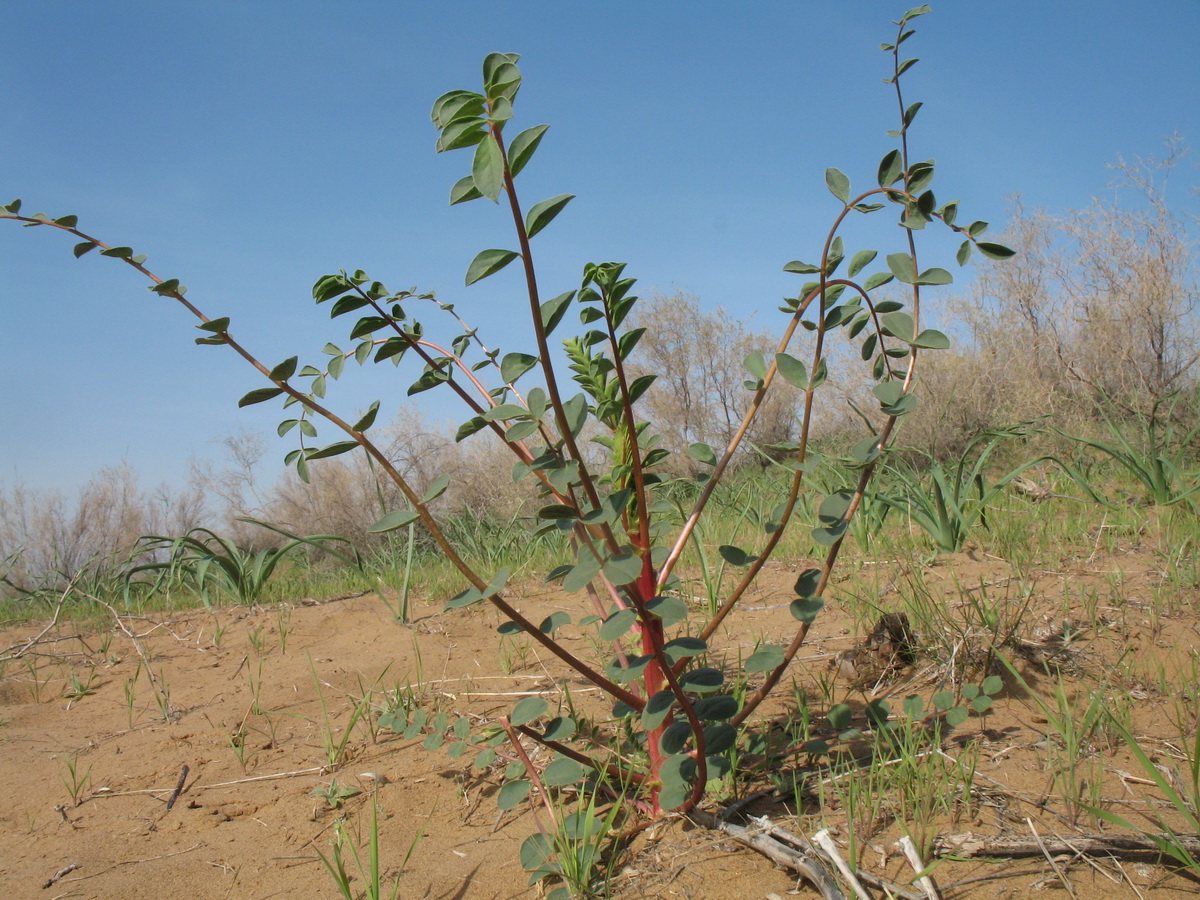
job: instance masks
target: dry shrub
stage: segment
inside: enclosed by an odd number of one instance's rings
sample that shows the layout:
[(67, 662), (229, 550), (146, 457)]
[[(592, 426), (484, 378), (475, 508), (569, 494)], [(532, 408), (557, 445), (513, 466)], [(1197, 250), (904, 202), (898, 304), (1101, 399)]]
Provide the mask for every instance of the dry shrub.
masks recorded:
[[(1058, 426), (1086, 431), (1097, 421), (1099, 409), (1140, 420), (1167, 396), (1195, 389), (1200, 365), (1196, 247), (1187, 219), (1171, 209), (1165, 197), (1167, 177), (1183, 153), (1173, 141), (1166, 159), (1117, 163), (1113, 200), (1095, 200), (1088, 208), (1058, 216), (1014, 205), (1002, 242), (1018, 250), (1015, 258), (983, 269), (969, 301), (950, 304), (949, 311), (969, 337), (961, 351), (926, 355), (921, 378), (921, 406), (905, 420), (903, 441), (940, 457), (956, 454), (978, 431), (1048, 415)], [(1197, 410), (1185, 403), (1174, 407), (1177, 416), (1194, 416)], [(1132, 190), (1136, 203), (1121, 202)]]
[[(640, 402), (645, 417), (659, 426), (662, 445), (673, 453), (667, 465), (678, 472), (692, 472), (696, 464), (685, 455), (689, 444), (702, 441), (720, 450), (728, 444), (740, 424), (752, 395), (742, 384), (750, 377), (743, 364), (748, 354), (758, 350), (769, 360), (775, 352), (778, 337), (764, 331), (749, 330), (747, 322), (734, 319), (724, 308), (703, 312), (695, 296), (678, 293), (668, 296), (656, 294), (642, 300), (635, 311), (635, 326), (647, 329), (630, 362), (635, 376), (654, 372), (659, 376)], [(769, 397), (747, 436), (750, 442), (760, 446), (796, 438), (799, 391), (783, 383)]]
[[(524, 498), (513, 481), (511, 462), (488, 447), (485, 439), (458, 443), (454, 441), (455, 425), (433, 425), (418, 411), (406, 409), (390, 424), (379, 429), (387, 438), (375, 437), (394, 465), (418, 493), (426, 490), (440, 474), (451, 475), (450, 488), (437, 503), (440, 515), (450, 517), (465, 510), (507, 518), (519, 514)], [(386, 512), (407, 506), (397, 488), (386, 478), (377, 478), (365, 454), (356, 453), (320, 461), (310, 466), (310, 484), (305, 484), (289, 469), (262, 503), (255, 516), (297, 533), (325, 533), (340, 535), (363, 547), (368, 539), (367, 528)]]
[(126, 463), (103, 470), (89, 480), (72, 501), (57, 491), (34, 491), (19, 483), (10, 488), (0, 488), (0, 596), (24, 595), (40, 590), (60, 590), (79, 577), (103, 578), (129, 559), (141, 534), (179, 534), (198, 524), (206, 513), (203, 495), (194, 485), (177, 494), (162, 486), (147, 494), (140, 489), (136, 472)]

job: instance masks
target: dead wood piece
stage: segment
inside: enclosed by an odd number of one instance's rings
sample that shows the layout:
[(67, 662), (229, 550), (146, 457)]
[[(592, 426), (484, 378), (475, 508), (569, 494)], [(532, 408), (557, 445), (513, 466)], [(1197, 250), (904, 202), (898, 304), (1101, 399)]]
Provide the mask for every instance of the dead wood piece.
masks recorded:
[(46, 881), (42, 886), (43, 890), (51, 887), (66, 875), (82, 867), (77, 863), (72, 863), (59, 870)]
[(165, 811), (171, 810), (183, 789), (189, 772), (189, 765), (183, 764), (177, 783), (166, 804)]
[(846, 900), (845, 895), (838, 886), (833, 876), (820, 858), (814, 852), (798, 850), (786, 845), (767, 833), (728, 822), (702, 810), (693, 810), (688, 813), (689, 818), (703, 827), (722, 831), (741, 843), (745, 844), (783, 867), (793, 871), (812, 884), (825, 900)]
[(1031, 837), (1007, 836), (995, 837), (968, 832), (962, 834), (939, 837), (935, 842), (934, 852), (939, 856), (979, 857), (984, 856), (1010, 857), (1043, 856), (1043, 848), (1053, 855), (1066, 854), (1104, 855), (1132, 859), (1163, 856), (1164, 852), (1161, 848), (1164, 841), (1176, 842), (1193, 855), (1200, 855), (1200, 835), (1102, 834), (1075, 835), (1068, 837), (1042, 837), (1041, 842)]

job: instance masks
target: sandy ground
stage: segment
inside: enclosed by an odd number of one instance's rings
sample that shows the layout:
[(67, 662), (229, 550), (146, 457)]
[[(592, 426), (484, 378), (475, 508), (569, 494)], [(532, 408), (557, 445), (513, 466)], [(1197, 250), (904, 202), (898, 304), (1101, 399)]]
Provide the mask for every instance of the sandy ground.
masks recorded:
[[(417, 602), (413, 625), (397, 625), (378, 596), (368, 595), (321, 603), (300, 601), (277, 609), (233, 609), (121, 620), (136, 640), (114, 626), (85, 634), (69, 622), (53, 627), (0, 674), (0, 891), (13, 898), (246, 898), (339, 896), (316, 851), (329, 853), (336, 822), (363, 845), (376, 802), (383, 868), (392, 880), (400, 873), (399, 897), (461, 900), (537, 897), (518, 861), (519, 845), (535, 828), (527, 806), (500, 815), (494, 802), (499, 773), (471, 769), (471, 755), (455, 760), (374, 725), (388, 693), (412, 686), (427, 705), (484, 719), (504, 714), (520, 698), (568, 684), (577, 703), (600, 708), (592, 689), (520, 640), (497, 641), (495, 613), (482, 606), (444, 614), (440, 604)], [(1151, 547), (1096, 555), (1056, 571), (1037, 572), (1016, 640), (1053, 649), (1069, 689), (1080, 693), (1123, 671), (1121, 686), (1134, 697), (1133, 722), (1163, 764), (1178, 766), (1179, 733), (1169, 722), (1175, 703), (1149, 677), (1157, 664), (1188, 667), (1199, 644), (1196, 591), (1180, 600), (1190, 615), (1152, 616), (1148, 599), (1159, 569)], [(971, 805), (956, 820), (936, 823), (939, 833), (1030, 836), (1030, 822), (1043, 837), (1097, 831), (1094, 821), (1069, 820), (1052, 764), (1061, 754), (1041, 712), (1009, 678), (991, 714), (965, 723), (954, 740), (979, 747), (979, 763)], [(763, 898), (797, 892), (796, 877), (722, 835), (674, 818), (639, 836), (621, 858), (609, 889), (618, 897)], [(1179, 897), (1197, 894), (1197, 884), (1149, 860), (1085, 860), (1069, 856), (988, 862), (943, 860), (934, 875), (949, 897)], [(795, 676), (820, 712), (821, 685), (858, 704), (865, 697), (851, 683), (863, 674), (839, 654), (858, 646), (873, 624), (834, 599), (818, 620)], [(781, 641), (792, 633), (788, 590), (799, 566), (776, 565), (729, 623), (722, 646), (748, 656), (757, 640)], [(922, 576), (949, 608), (965, 601), (953, 584), (1016, 594), (1009, 564), (973, 550), (937, 560)], [(1122, 745), (1088, 743), (1084, 750), (1104, 779), (1098, 794), (1107, 803), (1159, 796)], [(954, 661), (919, 633), (917, 663), (866, 689), (891, 698), (894, 709), (909, 694), (931, 695)], [(886, 817), (859, 825), (864, 869), (907, 886), (914, 875), (893, 847), (901, 829)], [(827, 823), (846, 845), (844, 800), (829, 795), (825, 808), (796, 809), (770, 796), (748, 810), (808, 836)], [(862, 569), (838, 585), (841, 592), (875, 592), (880, 611), (898, 608), (906, 569), (894, 565), (885, 573)], [(518, 593), (520, 608), (534, 620), (559, 608), (584, 615), (577, 599), (553, 596), (539, 586)], [(1099, 599), (1093, 627), (1065, 646), (1055, 644), (1090, 588)], [(357, 702), (369, 692), (374, 711), (356, 722), (332, 771), (326, 741), (338, 748)], [(571, 625), (559, 633), (582, 655), (598, 657), (590, 631)], [(0, 630), (0, 648), (19, 648), (45, 624)], [(317, 794), (334, 780), (358, 791), (334, 808)], [(1028, 679), (1044, 697), (1051, 691), (1032, 663), (1023, 662)], [(167, 804), (186, 765), (186, 784), (173, 805)], [(773, 712), (786, 713), (790, 686)]]

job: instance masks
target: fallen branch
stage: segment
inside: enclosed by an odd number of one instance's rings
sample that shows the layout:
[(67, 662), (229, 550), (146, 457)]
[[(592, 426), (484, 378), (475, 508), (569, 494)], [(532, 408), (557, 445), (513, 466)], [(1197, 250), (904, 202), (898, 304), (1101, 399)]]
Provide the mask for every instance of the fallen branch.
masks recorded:
[(5, 662), (21, 658), (28, 651), (42, 641), (46, 634), (52, 630), (57, 624), (63, 607), (77, 579), (72, 579), (61, 595), (56, 605), (53, 616), (49, 622), (38, 634), (24, 642), (12, 645), (0, 657), (0, 662)]
[(937, 856), (976, 857), (1010, 857), (1043, 856), (1043, 847), (1052, 854), (1108, 855), (1123, 858), (1140, 858), (1151, 855), (1156, 857), (1164, 854), (1163, 845), (1167, 842), (1176, 843), (1194, 855), (1200, 853), (1200, 835), (1134, 834), (1091, 834), (1068, 837), (1042, 837), (1040, 842), (1032, 838), (1013, 836), (992, 837), (968, 832), (963, 834), (940, 837), (934, 842), (934, 851)]
[(787, 845), (767, 833), (728, 822), (702, 810), (694, 809), (688, 813), (688, 817), (703, 827), (721, 831), (753, 849), (785, 868), (792, 870), (811, 883), (825, 900), (847, 900), (826, 865), (814, 851), (797, 849)]
[(43, 890), (51, 887), (66, 875), (82, 867), (77, 863), (72, 863), (59, 870), (46, 881), (42, 886)]

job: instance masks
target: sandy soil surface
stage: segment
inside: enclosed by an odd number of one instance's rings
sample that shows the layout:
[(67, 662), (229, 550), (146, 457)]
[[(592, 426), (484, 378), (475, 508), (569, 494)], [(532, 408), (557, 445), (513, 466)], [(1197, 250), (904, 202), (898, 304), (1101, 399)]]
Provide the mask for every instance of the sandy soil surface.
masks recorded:
[[(277, 609), (232, 609), (123, 620), (95, 632), (62, 622), (20, 651), (46, 624), (0, 630), (0, 648), (9, 648), (0, 683), (0, 886), (6, 897), (179, 898), (336, 897), (337, 892), (316, 851), (328, 854), (337, 822), (363, 845), (377, 803), (383, 868), (391, 879), (402, 872), (399, 897), (456, 900), (541, 897), (518, 862), (518, 848), (535, 827), (527, 805), (501, 815), (494, 802), (499, 773), (472, 769), (471, 756), (453, 760), (375, 724), (391, 693), (411, 686), (428, 706), (485, 719), (503, 714), (523, 697), (569, 685), (576, 703), (601, 708), (593, 690), (520, 639), (497, 642), (497, 615), (483, 606), (443, 613), (441, 603), (416, 603), (413, 625), (397, 625), (378, 596), (369, 595), (319, 603), (300, 600)], [(974, 592), (1030, 597), (1008, 649), (1024, 646), (1024, 675), (1044, 699), (1054, 693), (1036, 655), (1052, 656), (1072, 697), (1109, 683), (1133, 697), (1132, 722), (1158, 763), (1179, 767), (1180, 733), (1171, 720), (1178, 705), (1152, 673), (1197, 665), (1197, 595), (1179, 598), (1191, 615), (1159, 615), (1150, 607), (1150, 590), (1161, 576), (1153, 548), (1130, 547), (1017, 579), (1009, 564), (978, 551), (940, 558), (918, 574), (955, 614)], [(1039, 707), (1008, 677), (992, 712), (957, 729), (950, 750), (975, 746), (979, 761), (971, 797), (956, 819), (932, 823), (938, 833), (1058, 837), (1099, 830), (1085, 815), (1072, 820), (1056, 764), (1064, 750)], [(718, 833), (674, 817), (638, 836), (620, 859), (609, 889), (614, 897), (763, 898), (797, 892), (796, 877)], [(1179, 897), (1197, 894), (1197, 884), (1150, 859), (1082, 858), (1067, 854), (991, 862), (943, 860), (933, 875), (949, 897)], [(917, 661), (864, 688), (863, 638), (875, 625), (833, 596), (794, 672), (819, 715), (823, 689), (859, 707), (868, 696), (931, 696), (955, 668), (970, 665), (916, 629)], [(730, 655), (749, 655), (757, 641), (783, 641), (794, 629), (787, 607), (798, 564), (776, 565), (728, 625), (722, 645)], [(1079, 752), (1102, 787), (1079, 795), (1114, 803), (1162, 801), (1124, 745), (1091, 736)], [(767, 795), (749, 808), (799, 835), (830, 825), (845, 849), (851, 815), (843, 798), (827, 792), (823, 808)], [(893, 846), (902, 830), (881, 813), (856, 825), (864, 870), (908, 886), (914, 873)], [(872, 594), (880, 611), (896, 609), (913, 564), (881, 563), (844, 576), (840, 595)], [(558, 608), (585, 615), (579, 601), (534, 586), (517, 592), (519, 607), (535, 621)], [(592, 630), (569, 626), (560, 632), (579, 653), (598, 659)], [(318, 793), (334, 780), (357, 791), (334, 808)], [(364, 695), (374, 710), (347, 728)], [(770, 713), (786, 714), (791, 686)], [(168, 803), (186, 765), (188, 775), (174, 804)]]

